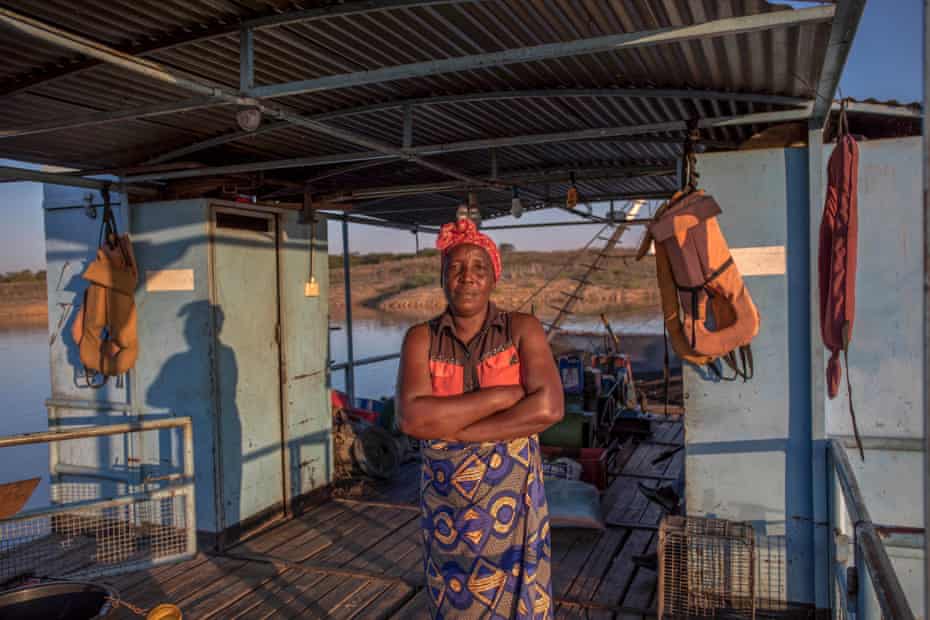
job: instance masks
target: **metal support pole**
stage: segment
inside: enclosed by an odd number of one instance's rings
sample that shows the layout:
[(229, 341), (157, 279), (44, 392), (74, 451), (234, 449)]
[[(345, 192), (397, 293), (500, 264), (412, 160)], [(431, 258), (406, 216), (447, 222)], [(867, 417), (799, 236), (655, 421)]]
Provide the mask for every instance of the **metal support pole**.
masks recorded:
[[(811, 371), (810, 375), (811, 437), (811, 497), (814, 522), (813, 533), (814, 604), (820, 609), (829, 608), (832, 595), (833, 564), (830, 528), (817, 525), (829, 521), (829, 480), (832, 475), (828, 467), (826, 442), (824, 352), (820, 329), (818, 295), (812, 293), (810, 297), (809, 316)], [(808, 130), (808, 198), (809, 212), (808, 233), (810, 262), (809, 267), (809, 281), (815, 284), (818, 280), (818, 252), (820, 217), (822, 213), (824, 191), (823, 130), (812, 123)]]
[[(923, 382), (924, 456), (923, 474), (924, 478), (924, 583), (930, 582), (930, 323), (930, 246), (930, 168), (930, 124), (927, 117), (927, 108), (930, 103), (930, 47), (930, 0), (924, 0), (923, 13), (924, 22), (923, 37), (924, 52), (923, 73), (924, 98), (923, 103), (923, 222), (924, 273), (923, 320), (924, 338), (923, 366), (924, 378)], [(924, 605), (925, 615), (930, 613), (930, 587), (924, 587)]]
[(413, 108), (410, 104), (403, 106), (403, 133), (402, 140), (403, 148), (407, 149), (412, 146), (413, 138)]
[(346, 390), (350, 403), (354, 403), (355, 396), (354, 381), (354, 364), (352, 306), (350, 267), (349, 233), (348, 220), (343, 218), (342, 223), (343, 252), (344, 290), (346, 322), (347, 357), (347, 365), (345, 369)]
[(254, 87), (254, 36), (251, 28), (243, 28), (240, 32), (240, 91), (244, 92)]

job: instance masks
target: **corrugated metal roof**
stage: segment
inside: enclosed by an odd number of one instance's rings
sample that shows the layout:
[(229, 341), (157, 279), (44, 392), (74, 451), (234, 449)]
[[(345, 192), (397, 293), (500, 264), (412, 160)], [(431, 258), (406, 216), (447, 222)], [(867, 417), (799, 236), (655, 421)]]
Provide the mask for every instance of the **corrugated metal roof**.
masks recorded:
[[(418, 101), (413, 109), (413, 146), (419, 146), (767, 112), (791, 106), (747, 101), (744, 94), (813, 98), (831, 30), (829, 20), (702, 39), (521, 63), (281, 97), (274, 101), (307, 115), (325, 114), (420, 98), (445, 97), (437, 103)], [(388, 4), (381, 10), (329, 16), (257, 29), (254, 36), (256, 85), (275, 84), (622, 33), (638, 32), (793, 9), (759, 0), (487, 0)], [(328, 2), (267, 0), (87, 0), (77, 4), (61, 0), (11, 0), (4, 4), (16, 12), (236, 91), (239, 85), (239, 24), (249, 19), (329, 6)], [(190, 98), (188, 91), (73, 55), (17, 32), (5, 32), (0, 42), (0, 98), (3, 102), (2, 127), (7, 130), (91, 112), (115, 111)], [(177, 148), (238, 131), (234, 106), (217, 105), (196, 110), (0, 140), (0, 157), (94, 169), (137, 166)], [(671, 164), (680, 152), (680, 130), (631, 139), (605, 138), (495, 148), (499, 172), (578, 166), (606, 160), (621, 168)], [(363, 148), (292, 125), (185, 155), (182, 160), (212, 165), (353, 153)], [(442, 175), (396, 161), (316, 183), (322, 193), (347, 188), (442, 180)], [(404, 125), (403, 107), (380, 107), (326, 119), (328, 124), (400, 146)], [(581, 194), (602, 196), (673, 191), (672, 175), (625, 178), (584, 181)], [(431, 158), (473, 175), (488, 177), (492, 168), (488, 149), (449, 153)], [(421, 210), (423, 221), (447, 220), (454, 201), (447, 196), (428, 195), (396, 201)], [(735, 126), (704, 130), (704, 137), (723, 146), (740, 142), (760, 127)], [(610, 89), (642, 88), (636, 95), (559, 95), (555, 89)], [(275, 171), (274, 176), (298, 181), (321, 173), (320, 167)], [(479, 98), (479, 94), (542, 89), (547, 95)], [(687, 89), (695, 94), (675, 97), (654, 97), (654, 89)], [(483, 200), (505, 202), (509, 197), (489, 191)], [(552, 182), (548, 191), (564, 194), (565, 183)], [(542, 184), (526, 188), (542, 194)]]

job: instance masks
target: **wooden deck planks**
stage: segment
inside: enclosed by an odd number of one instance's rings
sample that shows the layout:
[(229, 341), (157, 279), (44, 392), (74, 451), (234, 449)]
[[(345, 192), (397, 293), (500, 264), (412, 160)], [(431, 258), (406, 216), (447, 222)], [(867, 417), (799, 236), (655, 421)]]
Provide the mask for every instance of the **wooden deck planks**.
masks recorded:
[(282, 571), (273, 565), (254, 562), (248, 562), (237, 568), (232, 569), (182, 601), (179, 605), (185, 618), (201, 618), (217, 615), (221, 617), (226, 617), (225, 609), (263, 585)]
[(287, 618), (299, 617), (299, 614), (313, 598), (321, 596), (330, 590), (335, 584), (330, 583), (328, 588), (323, 589), (320, 585), (328, 576), (324, 573), (305, 573), (297, 574), (295, 579), (288, 581), (277, 595), (264, 604), (238, 616), (243, 619), (264, 619), (276, 615)]
[(272, 555), (283, 553), (287, 550), (299, 549), (313, 545), (326, 538), (334, 528), (350, 523), (356, 518), (356, 512), (349, 507), (336, 504), (328, 504), (309, 514), (303, 515), (292, 520), (294, 525), (283, 526), (276, 528), (245, 543), (241, 547), (237, 546), (230, 550), (234, 553), (239, 551), (248, 552), (254, 552)]
[(417, 596), (420, 591), (403, 585), (394, 585), (381, 593), (366, 606), (358, 609), (350, 616), (344, 616), (348, 618), (357, 618), (367, 620), (382, 620), (394, 616), (396, 612)]
[(347, 529), (344, 534), (326, 547), (304, 557), (298, 561), (312, 560), (316, 563), (342, 566), (367, 552), (372, 553), (373, 547), (409, 522), (418, 520), (417, 515), (409, 511), (384, 508), (376, 508), (366, 512), (354, 526)]
[[(415, 589), (407, 584), (393, 584), (375, 580), (369, 580), (352, 590), (348, 595), (344, 595), (334, 604), (329, 605), (325, 617), (333, 619), (355, 617), (359, 612), (367, 607), (384, 593), (390, 590), (394, 591), (396, 595), (394, 602), (385, 609), (397, 607), (400, 601), (408, 598), (414, 593)], [(336, 600), (337, 596), (331, 596), (332, 600)], [(389, 602), (389, 598), (381, 603)], [(368, 617), (367, 612), (363, 617)]]
[(285, 570), (273, 576), (255, 588), (245, 596), (241, 597), (230, 605), (222, 609), (216, 609), (203, 616), (205, 620), (212, 618), (231, 619), (244, 617), (249, 613), (255, 613), (262, 608), (270, 604), (280, 596), (283, 590), (299, 578), (302, 574), (291, 570)]
[(297, 609), (295, 605), (291, 609), (298, 612), (286, 614), (279, 612), (269, 618), (316, 618), (325, 619), (331, 617), (331, 610), (338, 606), (342, 601), (356, 593), (370, 586), (371, 582), (365, 579), (335, 576), (329, 576), (306, 592), (306, 596), (300, 598), (300, 602), (304, 603), (303, 608)]
[[(169, 601), (179, 605), (188, 618), (428, 618), (427, 592), (412, 584), (423, 582), (419, 513), (403, 506), (368, 504), (363, 501), (327, 502), (301, 516), (276, 526), (233, 548), (232, 552), (252, 552), (311, 565), (309, 572), (262, 562), (200, 556), (186, 562), (109, 579), (128, 602), (145, 607)], [(554, 529), (552, 535), (554, 595), (572, 601), (591, 601), (593, 605), (651, 607), (655, 598), (655, 573), (637, 569), (630, 559), (655, 547), (656, 532), (644, 529), (613, 527), (602, 532), (573, 529)], [(605, 513), (632, 522), (657, 523), (663, 512), (638, 493), (635, 478), (617, 478), (604, 495)], [(624, 469), (628, 472), (671, 476), (680, 475), (684, 460), (683, 451), (656, 465), (650, 461), (669, 447), (646, 443), (637, 445)], [(557, 605), (557, 617), (603, 620), (638, 616), (567, 602)], [(409, 502), (418, 488), (415, 477), (393, 487), (373, 499), (377, 502)], [(377, 572), (408, 580), (409, 584), (325, 572), (326, 565)], [(656, 441), (681, 441), (681, 423), (658, 423)], [(652, 487), (661, 481), (643, 480)], [(115, 617), (132, 617), (121, 613)]]
[[(399, 565), (402, 559), (415, 550), (420, 552), (421, 530), (420, 519), (413, 514), (411, 519), (401, 527), (391, 532), (371, 547), (367, 551), (344, 563), (345, 567), (391, 574), (391, 569)], [(390, 576), (403, 577), (403, 573), (398, 573)]]
[(286, 521), (252, 538), (233, 546), (230, 550), (234, 552), (267, 553), (284, 543), (291, 544), (299, 544), (337, 520), (345, 518), (348, 507), (334, 502), (327, 502), (301, 515)]
[[(180, 572), (167, 579), (149, 579), (121, 594), (121, 598), (134, 605), (145, 608), (151, 607), (160, 603), (172, 603), (179, 605), (202, 589), (208, 587), (212, 583), (245, 564), (244, 562), (211, 557), (189, 570)], [(115, 618), (133, 618), (136, 616), (122, 608), (116, 612)]]
[(623, 528), (607, 528), (603, 534), (597, 539), (594, 551), (563, 594), (566, 598), (581, 600), (592, 600), (612, 561), (615, 556), (626, 542), (630, 534), (630, 530)]
[(400, 620), (430, 620), (428, 593), (424, 590), (421, 590), (391, 617)]
[[(579, 530), (572, 545), (562, 557), (557, 560), (553, 557), (552, 567), (553, 571), (553, 595), (557, 598), (562, 598), (566, 596), (576, 578), (583, 570), (596, 551), (605, 532), (595, 530)], [(553, 530), (553, 537), (559, 536), (564, 530)]]
[[(637, 569), (634, 574), (623, 600), (623, 605), (631, 607), (645, 608), (649, 608), (652, 602), (653, 596), (657, 586), (657, 578), (656, 573), (643, 569)], [(657, 534), (652, 536), (650, 541), (646, 548), (645, 552), (648, 553), (655, 551), (655, 546)], [(641, 616), (637, 614), (627, 614), (622, 612), (617, 614), (617, 618), (630, 619), (639, 619)]]

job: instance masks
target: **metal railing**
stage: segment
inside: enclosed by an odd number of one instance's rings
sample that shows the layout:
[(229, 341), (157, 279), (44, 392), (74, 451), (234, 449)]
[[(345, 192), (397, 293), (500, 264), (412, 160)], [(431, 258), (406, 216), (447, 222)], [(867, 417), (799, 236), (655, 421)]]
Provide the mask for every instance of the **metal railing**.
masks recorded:
[[(863, 565), (871, 582), (878, 605), (884, 617), (897, 620), (914, 620), (914, 616), (897, 575), (879, 535), (877, 526), (872, 522), (844, 447), (840, 440), (830, 439), (829, 444), (829, 457), (842, 493), (843, 504), (851, 526), (851, 532), (837, 532), (831, 538), (835, 560), (834, 585), (837, 600), (836, 611), (842, 612), (841, 618), (853, 616), (857, 610), (860, 580), (857, 573)], [(846, 566), (848, 559), (847, 547), (851, 544), (854, 552), (852, 565)]]
[(383, 362), (386, 361), (400, 358), (400, 352), (388, 354), (359, 359), (350, 364), (349, 362), (335, 363), (330, 364), (329, 369), (332, 373), (334, 371), (347, 370), (351, 367), (355, 367)]
[[(0, 520), (0, 583), (31, 576), (85, 578), (149, 568), (160, 564), (192, 558), (197, 552), (192, 420), (189, 416), (132, 423), (84, 427), (71, 430), (57, 430), (0, 437), (0, 449), (42, 443), (55, 444), (66, 441), (181, 428), (183, 442), (182, 471), (144, 481), (141, 491), (125, 493), (116, 497), (80, 499), (33, 510), (27, 510)], [(159, 488), (146, 490), (155, 481)]]

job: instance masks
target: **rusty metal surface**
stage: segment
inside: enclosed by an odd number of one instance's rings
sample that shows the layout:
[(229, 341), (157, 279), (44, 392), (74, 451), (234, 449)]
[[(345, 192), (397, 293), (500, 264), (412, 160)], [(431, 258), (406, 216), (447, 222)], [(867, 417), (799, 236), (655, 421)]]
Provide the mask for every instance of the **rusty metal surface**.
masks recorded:
[(7, 518), (16, 514), (23, 508), (39, 484), (40, 478), (33, 478), (25, 480), (0, 484), (0, 519)]

